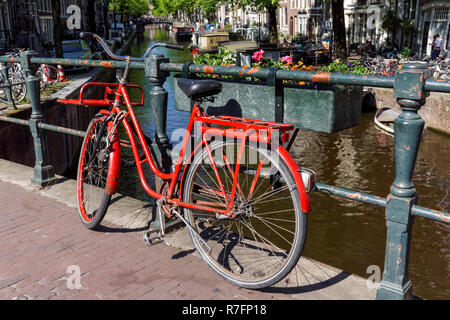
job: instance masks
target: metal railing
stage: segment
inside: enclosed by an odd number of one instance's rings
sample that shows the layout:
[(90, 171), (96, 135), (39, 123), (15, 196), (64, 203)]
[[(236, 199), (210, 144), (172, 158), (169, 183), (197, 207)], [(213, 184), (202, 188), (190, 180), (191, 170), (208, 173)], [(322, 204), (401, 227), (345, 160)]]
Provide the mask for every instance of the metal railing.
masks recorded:
[[(394, 122), (395, 138), (395, 177), (388, 196), (380, 197), (321, 183), (316, 184), (316, 191), (340, 197), (386, 208), (386, 216), (387, 233), (384, 272), (377, 290), (377, 299), (412, 299), (412, 286), (408, 273), (410, 239), (413, 217), (418, 216), (444, 223), (450, 223), (450, 215), (445, 212), (417, 206), (417, 194), (412, 181), (412, 176), (416, 162), (421, 137), (425, 122), (417, 112), (424, 105), (427, 93), (431, 91), (450, 93), (450, 81), (429, 79), (426, 65), (418, 63), (408, 63), (403, 65), (393, 78), (373, 76), (340, 74), (317, 72), (246, 68), (230, 66), (216, 66), (196, 65), (191, 63), (179, 64), (170, 63), (168, 59), (161, 55), (151, 55), (142, 62), (131, 62), (131, 69), (145, 69), (145, 77), (152, 84), (150, 92), (152, 113), (155, 119), (156, 136), (154, 142), (160, 153), (159, 160), (168, 159), (170, 164), (170, 157), (167, 151), (170, 146), (166, 131), (167, 103), (168, 92), (162, 87), (170, 72), (183, 73), (184, 78), (194, 74), (208, 74), (229, 75), (237, 77), (251, 77), (271, 81), (272, 85), (283, 86), (281, 79), (310, 82), (321, 84), (339, 84), (393, 88), (395, 97), (402, 111)], [(0, 57), (0, 62), (16, 62), (21, 63), (26, 75), (25, 80), (32, 109), (30, 120), (24, 120), (1, 116), (1, 120), (30, 126), (35, 145), (36, 159), (33, 182), (41, 185), (52, 183), (55, 179), (52, 167), (48, 160), (44, 130), (51, 130), (82, 137), (84, 132), (44, 123), (44, 117), (40, 108), (39, 81), (35, 75), (36, 66), (40, 64), (79, 65), (104, 68), (124, 68), (126, 62), (45, 58), (37, 57), (35, 52), (27, 51), (20, 58)]]

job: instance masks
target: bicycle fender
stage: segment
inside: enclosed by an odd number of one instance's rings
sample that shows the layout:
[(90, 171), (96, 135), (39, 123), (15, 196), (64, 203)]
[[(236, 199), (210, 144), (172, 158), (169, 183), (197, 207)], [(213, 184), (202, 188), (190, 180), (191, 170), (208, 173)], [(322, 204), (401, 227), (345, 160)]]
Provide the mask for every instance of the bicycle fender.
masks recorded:
[(301, 210), (307, 215), (311, 210), (310, 200), (308, 195), (305, 190), (301, 176), (299, 172), (299, 168), (293, 159), (286, 150), (280, 145), (276, 151), (285, 162), (290, 170), (292, 174), (296, 184), (299, 194), (301, 206)]
[[(117, 129), (116, 130), (113, 140), (111, 143), (111, 150), (109, 156), (109, 170), (106, 184), (105, 191), (108, 195), (112, 195), (116, 193), (118, 188), (120, 172), (121, 161), (121, 157), (120, 142), (119, 135)], [(111, 130), (113, 125), (112, 121), (109, 121), (108, 126), (108, 132)]]

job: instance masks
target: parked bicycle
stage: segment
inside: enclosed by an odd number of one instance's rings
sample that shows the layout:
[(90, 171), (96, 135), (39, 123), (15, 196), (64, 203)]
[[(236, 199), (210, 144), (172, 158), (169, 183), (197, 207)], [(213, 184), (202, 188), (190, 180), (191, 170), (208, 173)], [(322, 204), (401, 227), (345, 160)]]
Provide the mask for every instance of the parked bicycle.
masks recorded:
[(449, 69), (449, 65), (446, 61), (442, 60), (438, 62), (431, 62), (428, 64), (430, 69), (431, 69), (431, 74), (434, 79), (446, 80), (450, 79)]
[[(27, 93), (27, 89), (25, 83), (25, 78), (23, 72), (21, 72), (21, 65), (17, 63), (15, 64), (10, 64), (6, 65), (8, 76), (4, 77), (3, 68), (0, 73), (0, 101), (4, 103), (8, 103), (7, 88), (8, 86), (11, 90), (11, 96), (14, 103), (17, 104), (21, 102), (25, 98)], [(8, 53), (7, 56), (16, 57), (20, 56), (24, 49)], [(9, 85), (7, 84), (9, 81)]]
[(40, 91), (42, 91), (49, 85), (51, 85), (60, 82), (59, 79), (59, 75), (58, 70), (55, 66), (45, 64), (41, 64), (37, 72), (36, 71), (36, 75), (40, 80)]
[(385, 59), (380, 56), (378, 56), (374, 58), (368, 58), (364, 59), (362, 63), (364, 67), (368, 68), (372, 73), (374, 75), (383, 76), (387, 76), (391, 77), (395, 75), (395, 73), (398, 69), (398, 61), (395, 59)]
[[(90, 37), (98, 41), (112, 59), (126, 62), (126, 67), (118, 83), (88, 83), (81, 88), (79, 98), (58, 100), (63, 103), (79, 105), (93, 105), (106, 107), (90, 121), (81, 149), (77, 177), (77, 199), (79, 215), (83, 224), (90, 229), (97, 227), (106, 214), (112, 195), (117, 191), (121, 162), (120, 139), (117, 127), (122, 124), (128, 137), (141, 184), (146, 192), (156, 199), (160, 228), (145, 234), (147, 244), (154, 244), (165, 235), (165, 216), (169, 219), (179, 219), (187, 226), (191, 238), (198, 252), (209, 267), (225, 279), (239, 286), (253, 289), (267, 287), (278, 282), (291, 272), (300, 258), (306, 238), (307, 217), (310, 207), (308, 192), (312, 189), (315, 178), (312, 171), (299, 168), (288, 152), (297, 131), (292, 125), (233, 117), (207, 115), (201, 107), (202, 101), (209, 101), (221, 91), (221, 83), (213, 80), (179, 79), (179, 85), (184, 94), (195, 101), (178, 157), (169, 173), (160, 169), (152, 154), (149, 139), (144, 136), (133, 108), (143, 105), (144, 91), (140, 86), (126, 83), (131, 62), (141, 62), (157, 47), (182, 50), (184, 46), (162, 43), (152, 43), (141, 57), (120, 56), (112, 53), (101, 37), (91, 33), (81, 33), (80, 37)], [(148, 165), (153, 173), (163, 181), (161, 189), (156, 191), (148, 185), (143, 169), (143, 165)], [(103, 87), (105, 91), (102, 99), (84, 99), (83, 92), (89, 86)], [(128, 93), (129, 89), (140, 91), (140, 100), (131, 101)], [(142, 157), (138, 151), (138, 143), (143, 152)]]

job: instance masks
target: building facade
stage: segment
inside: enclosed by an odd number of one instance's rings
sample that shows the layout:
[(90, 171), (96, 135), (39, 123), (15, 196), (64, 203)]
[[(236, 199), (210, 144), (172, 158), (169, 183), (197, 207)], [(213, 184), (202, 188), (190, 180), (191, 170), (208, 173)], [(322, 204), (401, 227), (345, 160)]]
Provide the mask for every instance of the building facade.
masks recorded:
[(442, 50), (450, 50), (450, 1), (446, 0), (420, 0), (420, 8), (418, 14), (418, 23), (417, 25), (420, 32), (417, 38), (417, 52), (422, 55), (431, 55), (431, 44), (433, 40), (433, 35), (439, 34), (442, 41)]
[[(344, 5), (347, 41), (349, 45), (355, 43), (362, 43), (370, 40), (379, 50), (387, 45), (394, 44), (396, 48), (400, 50), (405, 47), (411, 48), (415, 53), (422, 56), (431, 54), (431, 44), (433, 40), (433, 35), (440, 34), (444, 50), (449, 50), (450, 46), (449, 40), (450, 34), (450, 1), (446, 0), (345, 0)], [(394, 11), (400, 19), (401, 23), (395, 31), (394, 39), (390, 39), (388, 32), (382, 28), (382, 17), (390, 10)], [(412, 26), (415, 32), (402, 29), (402, 24), (409, 24)]]
[[(51, 0), (0, 0), (0, 54), (13, 48), (27, 48), (35, 50), (42, 55), (47, 53), (47, 51), (53, 47), (54, 37), (54, 25), (53, 21)], [(67, 20), (73, 12), (67, 9), (73, 4), (80, 8), (80, 27), (78, 31), (83, 30), (87, 30), (87, 0), (60, 0), (60, 16), (63, 33), (63, 38), (74, 37), (76, 30), (70, 30), (67, 26)], [(96, 19), (97, 25), (102, 25), (103, 21), (103, 1), (98, 0), (96, 4)]]
[(244, 27), (260, 26), (259, 25), (263, 26), (268, 24), (268, 15), (266, 11), (259, 11), (255, 8), (250, 7), (242, 8), (229, 4), (225, 4), (220, 6), (217, 11), (216, 15), (218, 24), (222, 29), (227, 27), (231, 27), (232, 29)]
[(358, 44), (363, 43), (369, 40), (373, 43), (378, 51), (386, 42), (388, 34), (382, 27), (382, 17), (388, 12), (391, 7), (395, 9), (394, 4), (392, 0), (344, 0), (344, 7), (346, 31), (347, 46), (356, 43)]

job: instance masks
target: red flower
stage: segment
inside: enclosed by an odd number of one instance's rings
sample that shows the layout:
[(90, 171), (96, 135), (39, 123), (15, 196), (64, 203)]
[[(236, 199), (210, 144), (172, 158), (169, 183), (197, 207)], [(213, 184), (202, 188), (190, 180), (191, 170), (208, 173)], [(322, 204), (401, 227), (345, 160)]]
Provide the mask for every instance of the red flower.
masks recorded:
[(263, 55), (264, 51), (262, 49), (258, 51), (257, 51), (252, 55), (252, 59), (256, 60), (258, 63), (262, 58), (263, 60)]
[(198, 49), (194, 47), (192, 50), (191, 55), (192, 56), (193, 56), (199, 53), (199, 50)]

